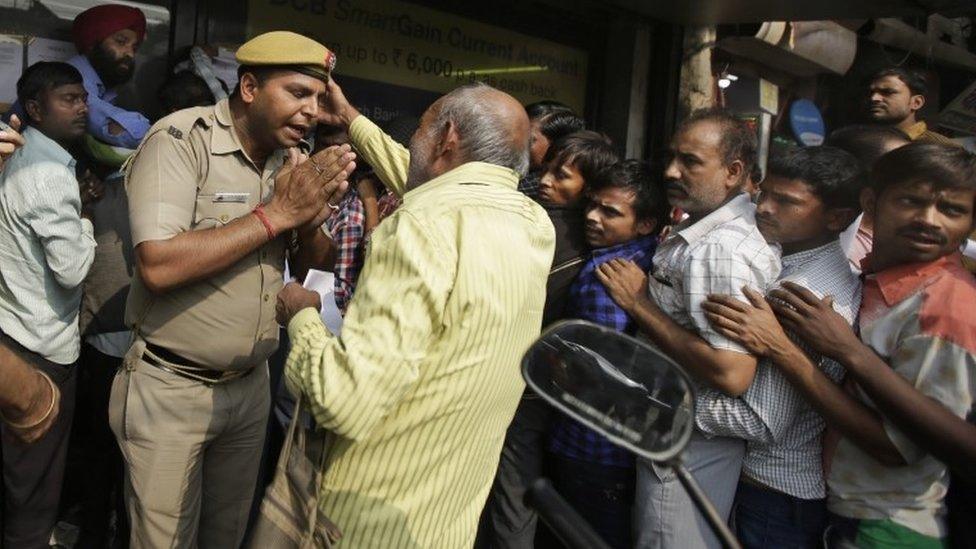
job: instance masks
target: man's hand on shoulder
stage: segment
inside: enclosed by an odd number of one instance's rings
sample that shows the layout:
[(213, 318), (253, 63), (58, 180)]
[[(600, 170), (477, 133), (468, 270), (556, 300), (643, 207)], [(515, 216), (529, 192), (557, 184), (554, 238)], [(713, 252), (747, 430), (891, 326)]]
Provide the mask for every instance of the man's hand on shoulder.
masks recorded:
[(631, 313), (640, 305), (653, 305), (648, 295), (648, 278), (646, 274), (637, 264), (631, 261), (617, 258), (599, 265), (596, 272), (598, 280), (605, 286), (612, 299), (626, 312)]
[(720, 334), (740, 344), (753, 355), (770, 357), (784, 354), (792, 345), (766, 299), (759, 292), (743, 286), (742, 291), (749, 301), (749, 304), (727, 295), (709, 295), (706, 301), (702, 303), (702, 308), (712, 327)]
[(842, 363), (848, 362), (843, 358), (865, 347), (845, 318), (833, 309), (833, 298), (829, 296), (821, 299), (807, 289), (792, 282), (782, 282), (782, 288), (770, 291), (770, 305), (784, 327), (797, 335), (818, 352)]

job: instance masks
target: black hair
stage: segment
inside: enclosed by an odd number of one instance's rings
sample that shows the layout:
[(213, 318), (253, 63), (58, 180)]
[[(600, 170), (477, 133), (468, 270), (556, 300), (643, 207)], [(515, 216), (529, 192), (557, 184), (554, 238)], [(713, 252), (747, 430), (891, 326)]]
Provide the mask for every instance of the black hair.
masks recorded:
[(633, 206), (638, 220), (650, 220), (655, 222), (655, 227), (661, 229), (667, 222), (670, 209), (663, 183), (655, 174), (661, 171), (654, 172), (647, 163), (634, 159), (627, 159), (616, 163), (605, 171), (602, 177), (597, 178), (590, 187), (590, 192), (611, 188), (617, 188), (631, 191), (634, 195)]
[(800, 147), (786, 149), (771, 157), (767, 166), (767, 175), (805, 182), (828, 208), (848, 208), (859, 209), (859, 195), (866, 183), (865, 173), (857, 159), (851, 154), (842, 149), (831, 146), (816, 146), (814, 147)]
[(548, 139), (552, 142), (572, 133), (580, 131), (585, 128), (585, 124), (584, 120), (572, 112), (565, 111), (556, 112), (539, 119), (539, 130)]
[(191, 107), (211, 105), (215, 104), (216, 100), (205, 80), (187, 69), (171, 75), (162, 85), (157, 92), (157, 98), (164, 111), (168, 113)]
[(26, 108), (26, 103), (31, 100), (39, 101), (49, 91), (65, 85), (82, 84), (83, 80), (82, 76), (76, 68), (69, 64), (61, 62), (37, 62), (26, 69), (16, 83), (16, 92), (19, 103)]
[(568, 106), (560, 102), (552, 100), (544, 100), (538, 102), (532, 103), (525, 106), (526, 112), (531, 121), (557, 112), (567, 112), (572, 113), (572, 109)]
[(675, 133), (677, 135), (697, 124), (707, 122), (720, 126), (721, 145), (723, 161), (727, 166), (738, 160), (743, 163), (743, 177), (755, 172), (757, 167), (757, 140), (756, 133), (750, 128), (746, 122), (737, 117), (730, 111), (720, 108), (707, 108), (694, 111), (680, 123)]
[(927, 84), (926, 79), (923, 74), (915, 70), (902, 67), (888, 67), (880, 70), (874, 73), (869, 80), (869, 84), (885, 77), (892, 76), (896, 77), (906, 84), (912, 95), (925, 95), (927, 88)]
[(826, 140), (826, 144), (845, 150), (856, 157), (865, 171), (869, 171), (877, 160), (887, 151), (886, 144), (895, 141), (905, 144), (911, 143), (910, 137), (901, 130), (893, 126), (877, 125), (848, 125), (833, 131)]
[(932, 184), (935, 189), (976, 189), (976, 156), (959, 146), (932, 143), (914, 142), (889, 152), (881, 157), (874, 166), (870, 178), (872, 187), (879, 196), (887, 189), (906, 183), (923, 182)]
[(588, 129), (570, 134), (559, 139), (551, 145), (545, 157), (544, 164), (550, 170), (569, 163), (579, 172), (588, 186), (603, 176), (605, 171), (619, 161), (619, 155), (610, 138), (603, 134)]

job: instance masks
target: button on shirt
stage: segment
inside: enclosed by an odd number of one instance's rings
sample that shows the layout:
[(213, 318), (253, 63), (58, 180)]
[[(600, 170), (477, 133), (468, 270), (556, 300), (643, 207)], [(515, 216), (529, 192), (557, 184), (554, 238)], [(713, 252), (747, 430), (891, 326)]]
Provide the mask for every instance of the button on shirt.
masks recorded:
[(90, 221), (80, 218), (81, 204), (74, 160), (67, 150), (35, 128), (29, 127), (22, 132), (26, 144), (11, 157), (0, 176), (0, 330), (28, 349), (55, 363), (70, 364), (77, 360), (80, 349), (78, 319), (82, 290), (81, 285), (92, 263), (96, 246)]
[[(741, 438), (747, 441), (747, 449), (743, 465), (743, 475), (772, 488), (801, 499), (820, 499), (825, 497), (825, 483), (823, 478), (821, 436), (825, 426), (823, 419), (783, 375), (777, 366), (764, 358), (758, 365), (753, 383), (740, 398), (732, 398), (712, 389), (704, 389), (698, 393), (696, 415), (697, 425), (703, 432), (714, 435)], [(839, 241), (835, 240), (821, 247), (783, 256), (780, 281), (790, 281), (806, 288), (819, 297), (834, 296), (834, 309), (853, 325), (861, 303), (861, 282), (852, 271)], [(831, 359), (817, 357), (815, 362), (822, 371), (836, 383), (843, 377), (843, 367)], [(805, 349), (808, 355), (817, 356), (811, 350)]]
[(780, 270), (779, 252), (767, 244), (755, 225), (755, 208), (747, 194), (741, 193), (716, 210), (694, 223), (684, 222), (676, 226), (670, 235), (658, 246), (653, 259), (653, 271), (649, 281), (649, 294), (663, 312), (680, 325), (701, 335), (713, 348), (748, 353), (742, 346), (721, 335), (710, 326), (701, 305), (709, 294), (723, 294), (747, 301), (740, 288), (746, 285), (764, 292), (778, 277)]
[[(976, 318), (973, 314), (973, 305), (976, 301), (976, 279), (962, 267), (960, 254), (956, 253), (929, 263), (901, 265), (867, 276), (864, 283), (864, 296), (859, 320), (862, 340), (919, 391), (940, 403), (957, 416), (965, 418), (973, 412), (976, 393)], [(885, 433), (908, 464), (898, 467), (884, 465), (861, 450), (848, 439), (841, 439), (834, 455), (829, 478), (828, 508), (840, 516), (865, 519), (889, 519), (926, 536), (941, 537), (946, 535), (944, 499), (949, 479), (945, 465), (913, 442), (893, 424), (882, 416)], [(870, 398), (861, 392), (861, 400), (871, 406)]]
[[(284, 150), (275, 151), (260, 171), (245, 154), (232, 125), (228, 100), (222, 100), (215, 106), (187, 109), (168, 116), (152, 127), (127, 169), (126, 182), (134, 247), (148, 240), (165, 240), (184, 232), (223, 227), (238, 217), (247, 216), (260, 203), (269, 201), (273, 193), (274, 177), (283, 160)], [(126, 309), (126, 320), (129, 326), (138, 325), (138, 332), (145, 341), (162, 347), (200, 365), (217, 370), (245, 370), (263, 363), (277, 347), (278, 327), (275, 321), (275, 296), (283, 286), (284, 238), (278, 237), (215, 276), (155, 296), (149, 292), (138, 275), (133, 278)]]
[[(80, 71), (83, 78), (85, 89), (88, 93), (89, 122), (88, 131), (99, 140), (112, 145), (132, 149), (136, 148), (150, 127), (150, 121), (139, 112), (126, 110), (113, 104), (117, 97), (116, 92), (106, 88), (101, 79), (85, 55), (78, 55), (66, 61)], [(122, 127), (123, 131), (116, 135), (111, 134), (108, 129), (109, 122), (114, 122)]]
[[(522, 355), (539, 333), (547, 278), (553, 257), (554, 230), (542, 207), (516, 190), (517, 174), (506, 167), (471, 161), (405, 193), (403, 205), (374, 230), (358, 287), (344, 319), (341, 339), (330, 334), (312, 308), (299, 312), (288, 325), (292, 346), (285, 373), (291, 387), (298, 387), (307, 396), (317, 423), (336, 434), (319, 497), (322, 511), (343, 529), (343, 545), (360, 549), (413, 547), (454, 549), (473, 546), (478, 521), (496, 471), (505, 434), (524, 388), (519, 368)], [(350, 126), (351, 141), (384, 183), (402, 194), (409, 161), (408, 153), (361, 115)]]

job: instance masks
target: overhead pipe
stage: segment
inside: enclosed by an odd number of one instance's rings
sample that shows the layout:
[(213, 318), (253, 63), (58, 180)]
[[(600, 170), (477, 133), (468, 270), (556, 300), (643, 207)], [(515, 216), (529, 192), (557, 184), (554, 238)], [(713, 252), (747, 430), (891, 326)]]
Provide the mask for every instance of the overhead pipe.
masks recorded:
[(883, 18), (870, 21), (860, 29), (859, 34), (870, 40), (892, 47), (907, 51), (934, 61), (969, 71), (976, 72), (976, 55), (964, 49), (929, 36), (901, 20), (892, 18)]

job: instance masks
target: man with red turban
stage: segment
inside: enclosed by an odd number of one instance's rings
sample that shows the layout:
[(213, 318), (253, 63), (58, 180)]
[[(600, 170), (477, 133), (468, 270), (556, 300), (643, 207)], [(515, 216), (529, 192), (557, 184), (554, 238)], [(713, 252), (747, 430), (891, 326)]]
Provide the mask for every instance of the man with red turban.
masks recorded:
[(151, 125), (148, 119), (139, 112), (128, 111), (113, 104), (117, 94), (112, 90), (131, 79), (135, 66), (134, 57), (146, 34), (146, 18), (138, 8), (121, 5), (106, 4), (93, 7), (79, 14), (74, 20), (72, 33), (79, 55), (67, 61), (81, 72), (88, 95), (89, 117), (89, 134), (110, 145), (135, 149)]

